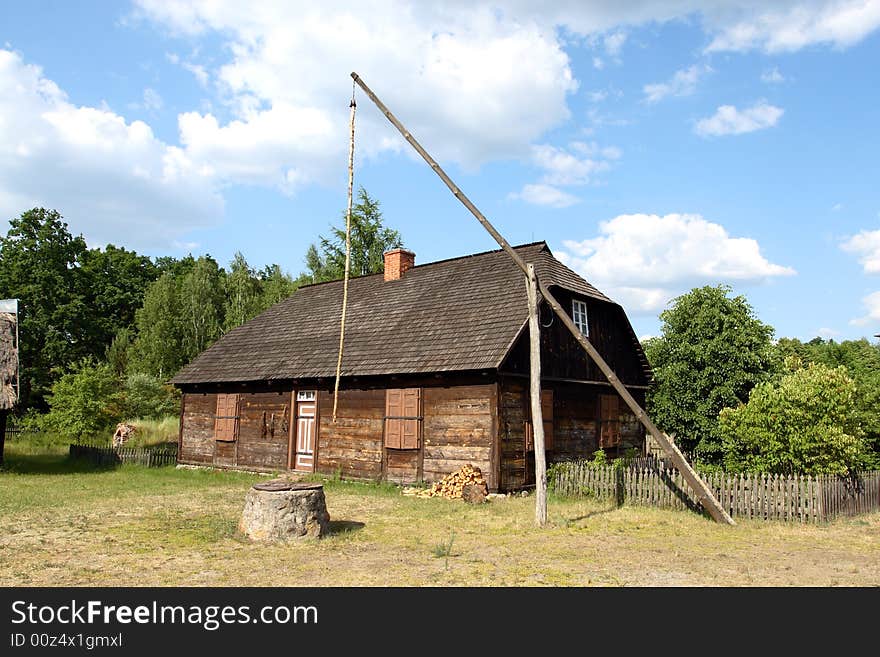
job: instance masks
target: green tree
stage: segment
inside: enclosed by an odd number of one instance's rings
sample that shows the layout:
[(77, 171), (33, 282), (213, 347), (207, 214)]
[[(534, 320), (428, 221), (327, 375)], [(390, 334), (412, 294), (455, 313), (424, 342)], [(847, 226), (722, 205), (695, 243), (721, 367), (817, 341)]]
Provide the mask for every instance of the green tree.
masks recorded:
[(80, 272), (90, 319), (86, 327), (89, 353), (97, 357), (103, 354), (119, 331), (133, 324), (136, 309), (142, 304), (146, 289), (158, 276), (158, 270), (149, 257), (110, 244), (104, 249), (91, 249), (82, 254)]
[(258, 312), (260, 312), (285, 299), (291, 295), (297, 289), (298, 285), (290, 276), (283, 272), (279, 265), (274, 265), (266, 266), (259, 274), (261, 286), (261, 293)]
[(135, 318), (137, 336), (132, 345), (130, 369), (164, 378), (172, 376), (185, 363), (182, 351), (182, 338), (181, 323), (179, 318), (178, 285), (173, 275), (167, 271), (148, 287), (142, 306), (136, 311)]
[[(353, 277), (384, 272), (384, 253), (391, 249), (401, 247), (403, 243), (399, 232), (384, 226), (379, 202), (371, 198), (364, 189), (360, 188), (358, 192), (358, 202), (352, 207), (351, 226), (351, 251), (350, 272)], [(342, 214), (341, 227), (331, 226), (331, 233), (329, 237), (319, 236), (320, 252), (317, 246), (311, 245), (306, 253), (305, 261), (308, 272), (301, 277), (301, 283), (315, 283), (340, 279), (344, 277), (346, 230), (345, 232), (346, 213)]]
[(20, 299), (21, 373), (21, 407), (46, 409), (46, 396), (57, 376), (57, 372), (89, 354), (88, 323), (95, 315), (88, 305), (79, 265), (88, 248), (82, 236), (73, 237), (58, 211), (34, 208), (11, 220), (8, 234), (0, 239), (0, 296)]
[(128, 371), (133, 347), (133, 331), (128, 327), (123, 327), (116, 334), (105, 352), (105, 360), (117, 376), (122, 377)]
[(645, 342), (646, 354), (654, 370), (655, 384), (648, 394), (648, 409), (655, 423), (666, 432), (676, 434), (676, 441), (687, 450), (695, 450), (700, 460), (711, 463), (718, 463), (723, 458), (718, 424), (718, 414), (723, 408), (732, 407), (746, 401), (752, 388), (770, 375), (773, 354), (771, 341), (773, 329), (756, 318), (752, 309), (743, 296), (730, 297), (731, 287), (720, 285), (697, 288), (673, 300), (672, 305), (659, 316), (662, 322), (661, 336)]
[(223, 326), (225, 331), (240, 325), (252, 318), (261, 311), (261, 282), (240, 252), (236, 252), (233, 260), (230, 264), (230, 270), (225, 279), (224, 321)]
[(822, 364), (811, 363), (806, 368), (800, 367), (798, 357), (789, 357), (787, 363), (796, 363), (794, 370), (776, 380), (760, 383), (751, 391), (748, 402), (735, 408), (727, 408), (720, 413), (719, 427), (723, 443), (725, 468), (729, 471), (789, 474), (846, 474), (862, 468), (867, 463), (868, 451), (854, 418), (856, 385), (843, 366), (832, 368)]
[(820, 363), (831, 367), (844, 366), (856, 385), (853, 414), (854, 421), (861, 426), (865, 438), (873, 453), (880, 458), (880, 345), (871, 343), (866, 339), (838, 342), (816, 338), (805, 343), (795, 339), (783, 338), (776, 344), (777, 359), (781, 361), (787, 356), (796, 355), (805, 363)]
[[(178, 300), (181, 352), (178, 367), (188, 362), (212, 344), (221, 334), (224, 303), (223, 292), (225, 273), (209, 255), (198, 258), (192, 270), (182, 278), (179, 289)], [(176, 370), (167, 373), (173, 374)]]
[(43, 421), (43, 425), (46, 429), (54, 431), (69, 439), (89, 438), (106, 431), (122, 418), (124, 397), (119, 380), (107, 363), (97, 363), (91, 359), (83, 359), (74, 365), (53, 384), (48, 400), (50, 409)]

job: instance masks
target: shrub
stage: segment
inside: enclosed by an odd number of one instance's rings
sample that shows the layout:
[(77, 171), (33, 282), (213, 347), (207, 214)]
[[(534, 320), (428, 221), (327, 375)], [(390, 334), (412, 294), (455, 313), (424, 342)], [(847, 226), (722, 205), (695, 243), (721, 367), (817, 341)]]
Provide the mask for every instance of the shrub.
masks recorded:
[[(868, 454), (860, 429), (852, 420), (855, 400), (855, 385), (844, 367), (831, 368), (822, 364), (811, 364), (805, 368), (796, 369), (774, 381), (760, 384), (753, 389), (746, 404), (722, 410), (719, 419), (727, 470), (735, 472), (748, 471), (787, 474), (797, 473), (814, 474), (846, 474), (864, 467)], [(787, 367), (796, 368), (798, 363), (788, 362)]]
[(123, 416), (123, 395), (119, 381), (109, 365), (105, 363), (96, 363), (90, 359), (84, 359), (76, 364), (53, 384), (48, 400), (50, 411), (42, 420), (44, 430), (54, 431), (67, 438), (89, 437), (107, 430)]
[(130, 374), (126, 379), (124, 387), (125, 395), (124, 408), (126, 416), (132, 418), (159, 419), (179, 413), (180, 403), (180, 393), (172, 386), (164, 385), (160, 379), (151, 375), (142, 373)]

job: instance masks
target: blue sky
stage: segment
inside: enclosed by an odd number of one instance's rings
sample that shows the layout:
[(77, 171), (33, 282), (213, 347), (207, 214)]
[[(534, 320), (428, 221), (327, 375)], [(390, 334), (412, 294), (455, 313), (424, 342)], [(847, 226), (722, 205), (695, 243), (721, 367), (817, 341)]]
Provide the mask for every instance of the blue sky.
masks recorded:
[[(658, 314), (673, 297), (697, 285), (727, 283), (750, 300), (760, 318), (776, 327), (777, 336), (855, 338), (880, 333), (880, 132), (880, 0), (841, 0), (592, 2), (494, 3), (383, 3), (197, 2), (140, 0), (132, 3), (5, 3), (0, 10), (0, 212), (8, 219), (35, 205), (54, 208), (93, 245), (113, 243), (155, 256), (209, 253), (225, 265), (238, 250), (256, 267), (275, 262), (294, 275), (302, 270), (304, 250), (341, 217), (346, 202), (349, 71), (356, 70), (511, 242), (547, 241), (555, 254), (624, 306), (640, 336), (658, 334)], [(495, 248), (492, 240), (364, 97), (359, 93), (355, 182), (381, 202), (387, 224), (399, 230), (421, 263)]]

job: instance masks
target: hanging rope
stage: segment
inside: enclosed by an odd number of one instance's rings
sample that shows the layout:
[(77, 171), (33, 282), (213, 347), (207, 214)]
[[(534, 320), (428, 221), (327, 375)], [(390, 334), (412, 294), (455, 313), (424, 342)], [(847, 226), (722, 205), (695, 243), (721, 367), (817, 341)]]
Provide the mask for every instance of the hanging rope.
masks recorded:
[(348, 195), (346, 222), (346, 252), (343, 285), (343, 297), (341, 317), (340, 337), (335, 381), (332, 420), (336, 424), (339, 389), (344, 347), (345, 324), (347, 307), (348, 288), (350, 273), (351, 231), (351, 221), (353, 197), (353, 175), (356, 101), (355, 100), (355, 86), (353, 81), (352, 88), (352, 96), (350, 104), (350, 132)]

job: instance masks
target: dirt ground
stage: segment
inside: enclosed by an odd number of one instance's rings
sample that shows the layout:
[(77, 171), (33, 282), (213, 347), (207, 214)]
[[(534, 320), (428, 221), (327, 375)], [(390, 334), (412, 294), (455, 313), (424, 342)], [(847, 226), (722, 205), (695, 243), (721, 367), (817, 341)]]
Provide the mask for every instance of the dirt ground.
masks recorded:
[(105, 471), (67, 464), (58, 459), (13, 455), (6, 471), (0, 472), (0, 585), (259, 586), (880, 586), (880, 513), (843, 520), (820, 526), (743, 520), (735, 527), (720, 526), (693, 513), (627, 506), (616, 508), (590, 500), (550, 499), (550, 525), (542, 530), (534, 527), (534, 497), (511, 497), (472, 507), (456, 500), (404, 498), (395, 487), (331, 481), (324, 484), (332, 526), (331, 536), (282, 545), (252, 544), (236, 531), (246, 490), (259, 477), (245, 474), (127, 466)]

